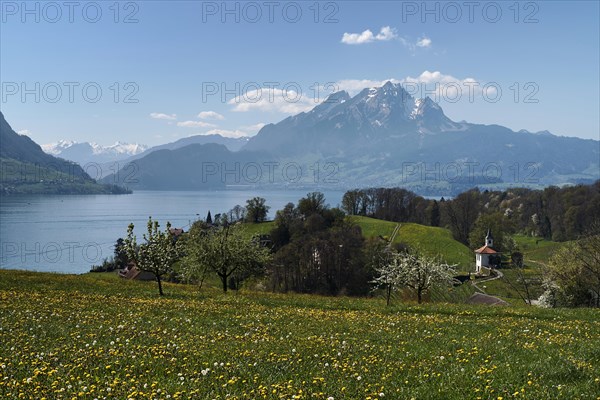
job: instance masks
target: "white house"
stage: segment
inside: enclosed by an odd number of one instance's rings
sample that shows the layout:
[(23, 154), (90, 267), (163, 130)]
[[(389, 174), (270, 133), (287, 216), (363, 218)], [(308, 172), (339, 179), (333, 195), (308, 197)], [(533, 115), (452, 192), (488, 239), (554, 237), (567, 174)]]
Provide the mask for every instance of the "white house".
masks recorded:
[(485, 238), (485, 245), (482, 247), (475, 250), (476, 258), (476, 273), (480, 273), (482, 267), (491, 268), (495, 266), (499, 255), (500, 257), (500, 252), (496, 251), (493, 247), (493, 237), (491, 233), (490, 229), (488, 229), (487, 234)]

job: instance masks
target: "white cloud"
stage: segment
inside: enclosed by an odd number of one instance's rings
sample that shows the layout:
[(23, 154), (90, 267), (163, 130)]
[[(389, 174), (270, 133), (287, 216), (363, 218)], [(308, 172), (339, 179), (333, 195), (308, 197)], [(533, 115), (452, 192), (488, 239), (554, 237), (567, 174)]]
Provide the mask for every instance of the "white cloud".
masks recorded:
[(220, 135), (225, 137), (236, 138), (244, 137), (249, 136), (247, 132), (240, 130), (231, 130), (217, 129), (213, 129), (209, 131), (202, 134), (203, 135), (219, 134)]
[(176, 114), (155, 113), (150, 113), (150, 117), (153, 119), (171, 120), (175, 120), (177, 118)]
[(392, 78), (382, 80), (373, 80), (365, 79), (361, 80), (353, 79), (341, 80), (335, 83), (336, 88), (337, 86), (337, 91), (345, 90), (351, 95), (357, 94), (357, 93), (366, 88), (379, 87), (390, 81), (393, 83), (400, 83), (400, 80)]
[(488, 99), (495, 99), (498, 94), (497, 92), (497, 88), (494, 86), (489, 86), (485, 88), (480, 89), (483, 94), (485, 91), (485, 97)]
[(224, 116), (214, 111), (202, 111), (204, 112), (200, 112), (197, 117), (201, 119), (207, 119), (224, 120), (225, 118)]
[(412, 39), (404, 37), (399, 37), (398, 40), (408, 49), (413, 53), (419, 48), (425, 49), (430, 48), (432, 44), (432, 40), (424, 35), (415, 42), (414, 43)]
[(384, 26), (386, 27), (382, 27), (379, 34), (375, 36), (375, 39), (381, 41), (388, 41), (393, 39), (397, 37), (397, 35), (395, 29), (390, 27), (391, 26)]
[(368, 29), (359, 34), (357, 33), (344, 33), (341, 42), (347, 44), (360, 44), (372, 42), (374, 37), (373, 33)]
[(443, 100), (453, 102), (457, 99), (465, 101), (472, 101), (471, 97), (477, 97), (482, 95), (484, 90), (487, 98), (495, 98), (497, 90), (494, 85), (485, 87), (487, 82), (479, 81), (471, 77), (460, 78), (437, 71), (430, 72), (427, 70), (415, 77), (408, 76), (403, 79), (390, 78), (382, 80), (358, 79), (348, 79), (337, 81), (335, 84), (336, 90), (345, 90), (352, 96), (356, 94), (365, 88), (375, 87), (379, 87), (390, 81), (396, 84), (401, 84), (408, 93), (417, 98), (429, 96), (436, 102)]
[[(458, 100), (472, 101), (471, 97), (477, 96), (481, 95), (486, 82), (482, 82), (469, 77), (462, 79), (436, 71), (432, 72), (426, 70), (420, 75), (414, 78), (409, 76), (403, 79), (401, 82), (407, 91), (416, 97), (423, 97), (428, 96), (437, 102), (444, 100), (451, 102), (456, 102)], [(491, 96), (496, 89), (492, 88), (485, 93)]]
[[(445, 100), (453, 103), (455, 99), (471, 101), (470, 96), (481, 96), (483, 88), (486, 82), (480, 82), (471, 77), (459, 78), (436, 71), (431, 72), (427, 70), (415, 77), (408, 76), (402, 79), (391, 77), (383, 80), (365, 79), (345, 79), (319, 87), (318, 94), (320, 98), (314, 98), (316, 90), (304, 91), (300, 97), (295, 91), (285, 91), (280, 89), (266, 88), (247, 92), (243, 96), (239, 96), (228, 101), (234, 112), (275, 112), (292, 115), (309, 111), (328, 97), (331, 93), (346, 90), (352, 97), (366, 88), (380, 87), (389, 81), (395, 84), (401, 84), (409, 94), (417, 98), (429, 96), (436, 102)], [(240, 127), (245, 132), (253, 133), (264, 127), (264, 123)], [(494, 98), (495, 87), (486, 87), (486, 93), (490, 98)]]
[(18, 134), (20, 135), (31, 136), (31, 131), (27, 129), (25, 129), (17, 131)]
[(204, 127), (208, 128), (211, 127), (216, 127), (216, 125), (201, 121), (185, 121), (181, 122), (178, 122), (177, 125), (179, 127), (196, 128), (200, 127)]
[(252, 133), (256, 133), (266, 125), (266, 124), (261, 122), (256, 124), (240, 127), (245, 131), (247, 131)]
[(425, 36), (421, 37), (416, 43), (416, 46), (419, 47), (424, 48), (428, 48), (431, 46), (432, 42), (433, 41), (429, 38)]
[(415, 78), (409, 76), (402, 80), (402, 83), (410, 82), (419, 83), (432, 84), (439, 83), (443, 84), (454, 83), (467, 83), (465, 82), (477, 83), (476, 79), (470, 78), (461, 79), (453, 76), (444, 74), (439, 71), (432, 72), (425, 70), (422, 74)]
[(232, 105), (235, 112), (263, 111), (268, 112), (277, 112), (289, 114), (295, 114), (312, 109), (318, 102), (301, 93), (291, 90), (286, 90), (274, 88), (263, 88), (249, 91), (228, 101), (228, 104)]
[(378, 34), (374, 34), (371, 30), (367, 29), (361, 33), (344, 33), (340, 42), (351, 45), (356, 45), (370, 43), (377, 41), (388, 41), (396, 39), (412, 52), (413, 52), (418, 48), (430, 48), (432, 45), (432, 39), (424, 35), (415, 41), (412, 39), (405, 37), (398, 36), (396, 29), (389, 26), (383, 26)]
[(344, 33), (341, 42), (343, 43), (352, 45), (369, 43), (375, 41), (388, 41), (393, 39), (397, 37), (395, 29), (388, 26), (383, 26), (377, 35), (374, 35), (372, 31), (368, 29), (360, 33)]

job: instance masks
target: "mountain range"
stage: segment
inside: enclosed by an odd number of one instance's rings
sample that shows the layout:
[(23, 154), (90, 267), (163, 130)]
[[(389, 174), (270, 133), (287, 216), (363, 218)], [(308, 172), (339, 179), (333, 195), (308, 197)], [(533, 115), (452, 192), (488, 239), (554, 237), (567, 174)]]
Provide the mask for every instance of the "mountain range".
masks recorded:
[(150, 190), (187, 190), (222, 189), (229, 185), (247, 185), (247, 178), (252, 179), (252, 172), (242, 169), (248, 165), (253, 165), (258, 160), (265, 160), (269, 159), (268, 155), (260, 152), (249, 152), (245, 151), (235, 152), (230, 151), (225, 145), (212, 143), (202, 144), (196, 143), (170, 150), (162, 149), (154, 151), (141, 158), (125, 163), (118, 173), (109, 175), (101, 180), (105, 183), (119, 185), (135, 189)]
[(61, 140), (55, 143), (45, 144), (40, 146), (46, 153), (72, 161), (84, 166), (89, 163), (105, 163), (113, 161), (118, 161), (142, 153), (148, 149), (148, 146), (137, 144), (133, 144), (117, 142), (113, 145), (109, 146), (103, 146), (93, 142), (86, 142), (80, 143), (72, 141)]
[[(277, 123), (266, 125), (235, 154), (222, 148), (224, 160), (218, 172), (235, 169), (238, 163), (239, 173), (222, 177), (222, 184), (240, 184), (256, 185), (305, 185), (343, 189), (372, 186), (404, 186), (423, 194), (455, 193), (475, 186), (492, 189), (519, 186), (537, 187), (558, 184), (588, 183), (600, 179), (600, 141), (558, 136), (546, 131), (534, 133), (523, 130), (517, 131), (498, 125), (486, 125), (452, 121), (431, 98), (414, 98), (399, 84), (388, 82), (380, 87), (366, 88), (353, 97), (344, 91), (334, 93), (310, 111), (291, 116)], [(181, 190), (194, 179), (200, 165), (197, 161), (210, 152), (206, 147), (197, 146), (192, 149), (181, 147), (188, 153), (185, 162), (178, 158), (178, 180), (182, 183)], [(152, 170), (157, 170), (159, 165), (166, 167), (176, 159), (177, 150), (152, 155)], [(134, 187), (161, 189), (165, 183), (150, 174), (145, 174)], [(261, 180), (244, 176), (243, 168), (248, 160), (260, 166)], [(150, 168), (145, 156), (137, 159), (140, 168)]]
[(348, 154), (356, 152), (363, 153), (365, 148), (377, 148), (383, 143), (396, 142), (401, 138), (403, 143), (408, 139), (419, 144), (426, 134), (466, 130), (466, 125), (453, 122), (445, 116), (440, 106), (428, 98), (416, 99), (411, 96), (398, 84), (387, 82), (384, 86), (365, 89), (352, 98), (346, 91), (340, 91), (329, 96), (325, 101), (308, 112), (289, 117), (278, 123), (266, 125), (252, 138), (244, 149), (249, 150), (265, 150), (284, 155), (294, 155), (310, 153), (318, 153), (326, 156)]
[(97, 173), (98, 178), (104, 177), (112, 171), (118, 170), (118, 168), (159, 150), (173, 150), (194, 144), (218, 144), (223, 145), (232, 152), (239, 151), (248, 141), (248, 137), (234, 138), (226, 137), (216, 134), (196, 135), (180, 139), (176, 141), (151, 147), (141, 144), (133, 144), (117, 142), (110, 146), (104, 146), (91, 142), (78, 143), (73, 141), (61, 140), (55, 143), (41, 145), (45, 152), (77, 163), (82, 166), (90, 164), (99, 164), (94, 169)]
[[(144, 146), (120, 144), (100, 149), (92, 144), (64, 143), (46, 147), (47, 151), (74, 158), (75, 149), (82, 158), (101, 154), (118, 159), (120, 170), (102, 178), (102, 182), (124, 186), (134, 189), (171, 190), (210, 189), (234, 185), (327, 188), (345, 189), (358, 187), (403, 186), (420, 194), (451, 195), (475, 186), (487, 189), (498, 189), (517, 186), (534, 187), (592, 182), (600, 178), (600, 141), (596, 140), (557, 136), (547, 131), (533, 133), (525, 130), (515, 131), (499, 125), (486, 125), (454, 121), (446, 116), (441, 106), (429, 98), (414, 98), (399, 84), (388, 82), (379, 87), (366, 88), (353, 97), (343, 90), (333, 94), (311, 110), (288, 117), (277, 123), (265, 125), (254, 137), (237, 139), (225, 138), (218, 135), (194, 136), (144, 150)], [(114, 165), (104, 171), (115, 171)]]

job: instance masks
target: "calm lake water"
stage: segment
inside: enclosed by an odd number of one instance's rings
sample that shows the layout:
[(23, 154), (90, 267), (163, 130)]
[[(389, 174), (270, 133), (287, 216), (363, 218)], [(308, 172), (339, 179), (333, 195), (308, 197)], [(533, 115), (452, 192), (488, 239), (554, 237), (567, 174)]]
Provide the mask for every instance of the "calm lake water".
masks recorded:
[[(196, 192), (137, 191), (130, 195), (17, 196), (0, 197), (0, 269), (23, 269), (39, 271), (69, 273), (83, 273), (89, 271), (91, 265), (98, 264), (105, 258), (112, 255), (116, 239), (125, 236), (128, 223), (133, 222), (136, 227), (135, 231), (140, 243), (149, 215), (158, 220), (162, 227), (169, 221), (174, 226), (187, 228), (195, 219), (205, 218), (209, 209), (214, 217), (215, 213), (226, 212), (237, 204), (244, 205), (247, 199), (257, 196), (264, 197), (271, 208), (270, 217), (289, 202), (297, 203), (310, 190), (276, 190), (268, 191), (225, 190)], [(327, 203), (336, 207), (341, 201), (344, 191), (324, 191)]]

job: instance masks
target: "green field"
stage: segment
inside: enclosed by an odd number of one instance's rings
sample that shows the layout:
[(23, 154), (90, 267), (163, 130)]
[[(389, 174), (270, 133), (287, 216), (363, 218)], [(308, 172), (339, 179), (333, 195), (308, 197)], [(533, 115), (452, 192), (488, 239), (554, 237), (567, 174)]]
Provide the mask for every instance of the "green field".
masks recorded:
[[(458, 268), (467, 271), (474, 263), (474, 256), (470, 249), (452, 238), (452, 234), (447, 229), (427, 226), (411, 223), (400, 223), (400, 230), (394, 241), (396, 243), (405, 243), (427, 254), (434, 255), (441, 254), (448, 263), (454, 264), (458, 264)], [(398, 223), (359, 216), (349, 216), (348, 220), (360, 226), (364, 237), (367, 238), (381, 236), (388, 240), (395, 227)], [(268, 234), (274, 225), (273, 221), (255, 224), (245, 224), (244, 228), (248, 235), (263, 234)]]
[(563, 243), (551, 241), (534, 237), (522, 235), (515, 235), (514, 238), (520, 249), (523, 253), (526, 261), (528, 261), (540, 264), (546, 264), (554, 252), (560, 248)]
[(398, 223), (359, 216), (352, 216), (348, 218), (361, 227), (364, 237), (370, 237), (381, 236), (388, 239), (394, 230), (395, 226), (399, 224), (400, 228), (398, 235), (395, 237), (394, 242), (398, 243), (402, 242), (423, 252), (430, 255), (442, 255), (446, 262), (453, 264), (458, 264), (458, 268), (465, 271), (471, 270), (475, 260), (473, 252), (466, 246), (453, 239), (452, 234), (448, 230), (443, 228), (426, 226), (412, 223)]
[(250, 237), (257, 235), (264, 234), (269, 234), (272, 229), (273, 229), (274, 225), (274, 221), (268, 221), (260, 223), (244, 223), (244, 229), (245, 233)]
[[(462, 271), (474, 271), (474, 255), (469, 248), (453, 239), (451, 234), (447, 229), (427, 226), (411, 223), (398, 223), (359, 216), (351, 216), (347, 218), (360, 226), (364, 237), (382, 237), (388, 240), (397, 224), (401, 225), (399, 232), (393, 241), (396, 243), (405, 243), (427, 254), (433, 255), (441, 254), (447, 262), (458, 265), (457, 270)], [(521, 271), (523, 275), (530, 283), (530, 297), (535, 300), (542, 294), (543, 290), (541, 286), (542, 278), (542, 268), (548, 261), (554, 252), (562, 245), (561, 243), (524, 235), (513, 235), (515, 240), (525, 259), (525, 268)], [(504, 278), (485, 283), (484, 291), (488, 294), (497, 296), (513, 304), (523, 304), (521, 295), (525, 296), (524, 286), (520, 282), (520, 276), (515, 269), (503, 269)], [(273, 228), (273, 221), (259, 224), (245, 224), (245, 230), (251, 235), (262, 233), (267, 233)], [(450, 297), (442, 295), (433, 297), (437, 300), (456, 301), (456, 296)], [(407, 298), (403, 294), (401, 298)]]
[(154, 282), (121, 281), (112, 274), (60, 275), (0, 270), (0, 398), (54, 399), (93, 398), (304, 399), (377, 399), (500, 399), (517, 398), (540, 399), (597, 399), (600, 394), (600, 326), (598, 310), (552, 310), (518, 307), (479, 307), (460, 305), (399, 303), (387, 309), (382, 299), (359, 299), (251, 292), (223, 294), (211, 289), (199, 291), (195, 286), (165, 284), (166, 298), (158, 298)]

